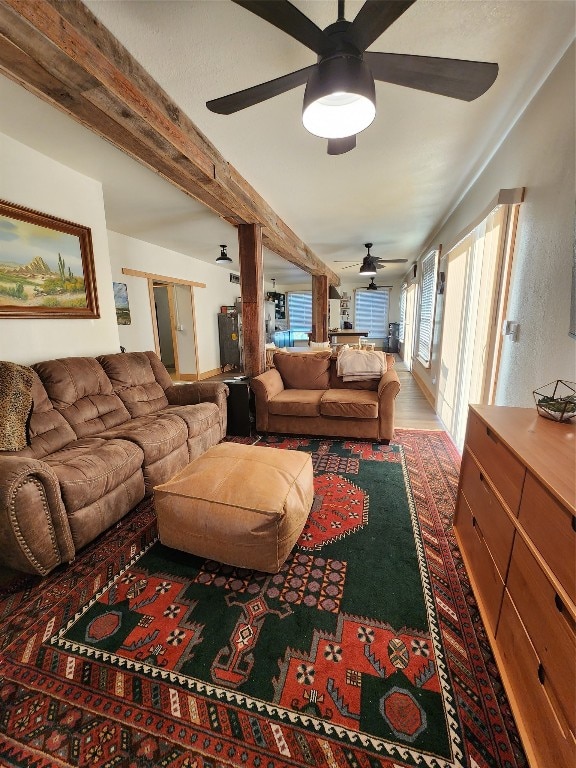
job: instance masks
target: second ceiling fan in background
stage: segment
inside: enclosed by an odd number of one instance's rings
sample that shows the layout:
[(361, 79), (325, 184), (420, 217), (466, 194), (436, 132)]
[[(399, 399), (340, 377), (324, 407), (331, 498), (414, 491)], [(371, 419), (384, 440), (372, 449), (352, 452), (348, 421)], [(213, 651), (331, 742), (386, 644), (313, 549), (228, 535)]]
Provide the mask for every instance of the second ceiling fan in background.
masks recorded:
[(206, 105), (212, 112), (230, 114), (274, 97), (306, 83), (303, 107), (303, 124), (311, 133), (328, 139), (328, 154), (342, 154), (356, 147), (356, 135), (370, 125), (375, 116), (375, 79), (470, 102), (483, 94), (494, 82), (498, 73), (498, 64), (492, 63), (404, 54), (394, 54), (366, 51), (368, 47), (413, 4), (416, 0), (366, 0), (352, 23), (344, 19), (344, 0), (338, 0), (338, 20), (322, 30), (287, 0), (232, 0), (297, 40), (318, 55), (317, 63), (272, 80), (220, 98), (208, 101)]
[[(370, 248), (373, 248), (373, 243), (366, 243), (363, 245), (367, 248), (367, 253), (364, 257), (361, 263), (354, 263), (347, 267), (343, 267), (343, 269), (348, 269), (353, 267), (360, 266), (359, 274), (367, 276), (375, 276), (378, 269), (383, 267), (387, 263), (406, 263), (407, 259), (403, 258), (389, 259), (385, 259), (373, 256), (370, 252)], [(350, 263), (348, 262), (338, 262), (338, 259), (335, 263)]]

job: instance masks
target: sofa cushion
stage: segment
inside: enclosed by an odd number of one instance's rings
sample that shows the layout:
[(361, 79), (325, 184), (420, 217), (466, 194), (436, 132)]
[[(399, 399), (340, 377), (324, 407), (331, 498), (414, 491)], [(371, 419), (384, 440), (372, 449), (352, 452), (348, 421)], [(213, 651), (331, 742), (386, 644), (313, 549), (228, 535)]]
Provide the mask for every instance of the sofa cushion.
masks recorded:
[(367, 390), (376, 391), (378, 388), (379, 379), (364, 379), (348, 382), (344, 382), (342, 377), (337, 375), (337, 358), (335, 355), (331, 360), (331, 364), (329, 374), (329, 389), (342, 389)]
[(186, 424), (188, 432), (188, 438), (193, 438), (207, 431), (213, 426), (220, 425), (220, 408), (214, 403), (207, 402), (191, 405), (179, 405), (169, 406), (162, 412), (168, 414), (175, 415), (182, 419)]
[(290, 389), (286, 389), (281, 392), (268, 401), (268, 412), (273, 415), (288, 416), (316, 417), (320, 415), (320, 405), (324, 390)]
[(98, 436), (107, 439), (119, 438), (131, 441), (140, 447), (144, 453), (144, 461), (146, 465), (150, 465), (164, 458), (186, 443), (188, 434), (184, 421), (175, 415), (163, 414), (156, 414), (131, 419), (130, 421), (107, 430)]
[(17, 453), (22, 456), (29, 456), (39, 460), (51, 453), (60, 449), (77, 439), (73, 429), (60, 412), (55, 409), (46, 392), (36, 372), (33, 370), (32, 391), (33, 406), (29, 426), (29, 446)]
[(328, 388), (331, 350), (321, 352), (295, 353), (276, 353), (273, 359), (274, 365), (280, 374), (284, 384), (285, 388), (308, 390), (324, 390)]
[(134, 352), (132, 353), (120, 353), (102, 356), (97, 359), (102, 366), (111, 382), (115, 392), (120, 398), (133, 418), (158, 412), (167, 406), (168, 402), (163, 388), (157, 379), (150, 357), (147, 353)]
[(38, 363), (33, 366), (55, 408), (60, 412), (71, 426), (78, 438), (91, 436), (129, 420), (130, 416), (119, 397), (114, 393), (111, 383), (102, 367), (95, 358), (79, 357), (71, 357)]
[(125, 482), (140, 470), (143, 458), (142, 450), (132, 442), (121, 440), (108, 440), (96, 438), (89, 438), (75, 441), (48, 456), (44, 460), (53, 470), (59, 481), (62, 498), (68, 514), (99, 500)]
[(352, 389), (348, 390), (340, 389), (328, 389), (323, 395), (320, 404), (320, 415), (325, 416), (348, 418), (373, 419), (378, 418), (378, 396), (377, 392)]

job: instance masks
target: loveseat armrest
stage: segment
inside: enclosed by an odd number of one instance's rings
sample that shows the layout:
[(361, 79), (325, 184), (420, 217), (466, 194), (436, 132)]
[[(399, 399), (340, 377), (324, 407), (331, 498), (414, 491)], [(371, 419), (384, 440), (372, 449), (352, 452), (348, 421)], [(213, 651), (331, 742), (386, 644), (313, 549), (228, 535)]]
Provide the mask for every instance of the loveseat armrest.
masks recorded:
[(218, 407), (220, 412), (221, 438), (226, 435), (227, 425), (227, 400), (229, 393), (228, 386), (222, 382), (209, 382), (207, 381), (173, 385), (169, 387), (164, 391), (170, 405), (179, 406), (192, 405), (209, 402), (215, 403)]
[(387, 370), (381, 378), (378, 385), (379, 417), (379, 440), (390, 441), (394, 435), (394, 417), (395, 399), (400, 390), (400, 381), (397, 372), (392, 368)]
[(268, 431), (268, 402), (274, 397), (284, 390), (284, 383), (277, 369), (273, 368), (251, 379), (250, 385), (255, 397), (256, 423), (256, 427), (257, 431)]
[(0, 564), (27, 573), (45, 575), (61, 563), (71, 561), (75, 555), (75, 549), (65, 508), (61, 498), (59, 482), (53, 470), (45, 463), (36, 459), (12, 455), (0, 457)]

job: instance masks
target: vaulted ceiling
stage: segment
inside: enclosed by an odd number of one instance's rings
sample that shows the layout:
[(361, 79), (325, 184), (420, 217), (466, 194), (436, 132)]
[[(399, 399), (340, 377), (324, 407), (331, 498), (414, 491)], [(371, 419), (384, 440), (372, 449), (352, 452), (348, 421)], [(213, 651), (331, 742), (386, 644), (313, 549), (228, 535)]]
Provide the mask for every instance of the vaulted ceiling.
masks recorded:
[[(418, 0), (371, 46), (369, 50), (498, 62), (500, 75), (487, 93), (470, 103), (383, 83), (376, 83), (377, 115), (372, 125), (359, 135), (356, 150), (342, 156), (327, 156), (326, 142), (307, 133), (301, 122), (303, 86), (228, 117), (209, 112), (206, 101), (313, 64), (314, 53), (246, 10), (226, 0), (86, 0), (85, 5), (104, 24), (305, 244), (347, 283), (364, 284), (353, 265), (362, 259), (365, 242), (372, 242), (375, 257), (408, 259), (405, 265), (387, 265), (379, 281), (397, 279), (420, 254), (481, 169), (574, 37), (574, 4), (568, 0)], [(103, 182), (108, 225), (113, 230), (212, 262), (224, 242), (237, 265), (236, 235), (230, 224), (64, 115), (5, 79), (0, 77), (0, 100), (12, 108), (0, 110), (0, 130)], [(266, 250), (265, 274), (283, 284), (300, 283), (308, 277), (288, 262)], [(322, 29), (336, 19), (336, 0), (298, 0), (293, 2)], [(352, 20), (363, 3), (358, 0), (347, 0), (346, 17)]]

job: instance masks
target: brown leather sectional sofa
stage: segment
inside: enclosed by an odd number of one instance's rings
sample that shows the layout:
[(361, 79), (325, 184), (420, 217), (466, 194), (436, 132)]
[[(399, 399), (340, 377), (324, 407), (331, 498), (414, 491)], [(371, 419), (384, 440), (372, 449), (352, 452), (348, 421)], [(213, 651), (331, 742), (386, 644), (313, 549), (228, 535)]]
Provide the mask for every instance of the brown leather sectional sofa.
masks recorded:
[(313, 353), (276, 353), (272, 359), (275, 367), (250, 380), (255, 397), (257, 431), (279, 433), (364, 439), (388, 443), (394, 435), (394, 400), (400, 389), (399, 377), (394, 369), (394, 355), (386, 354), (387, 371), (378, 379), (345, 382), (337, 375), (336, 356), (329, 350)]
[(175, 385), (155, 352), (104, 355), (97, 358), (71, 357), (34, 364), (33, 407), (29, 425), (30, 445), (23, 450), (0, 453), (0, 563), (20, 571), (45, 575), (58, 565), (73, 559), (76, 552), (121, 518), (158, 484), (163, 483), (225, 436), (228, 388), (221, 382), (205, 382)]

